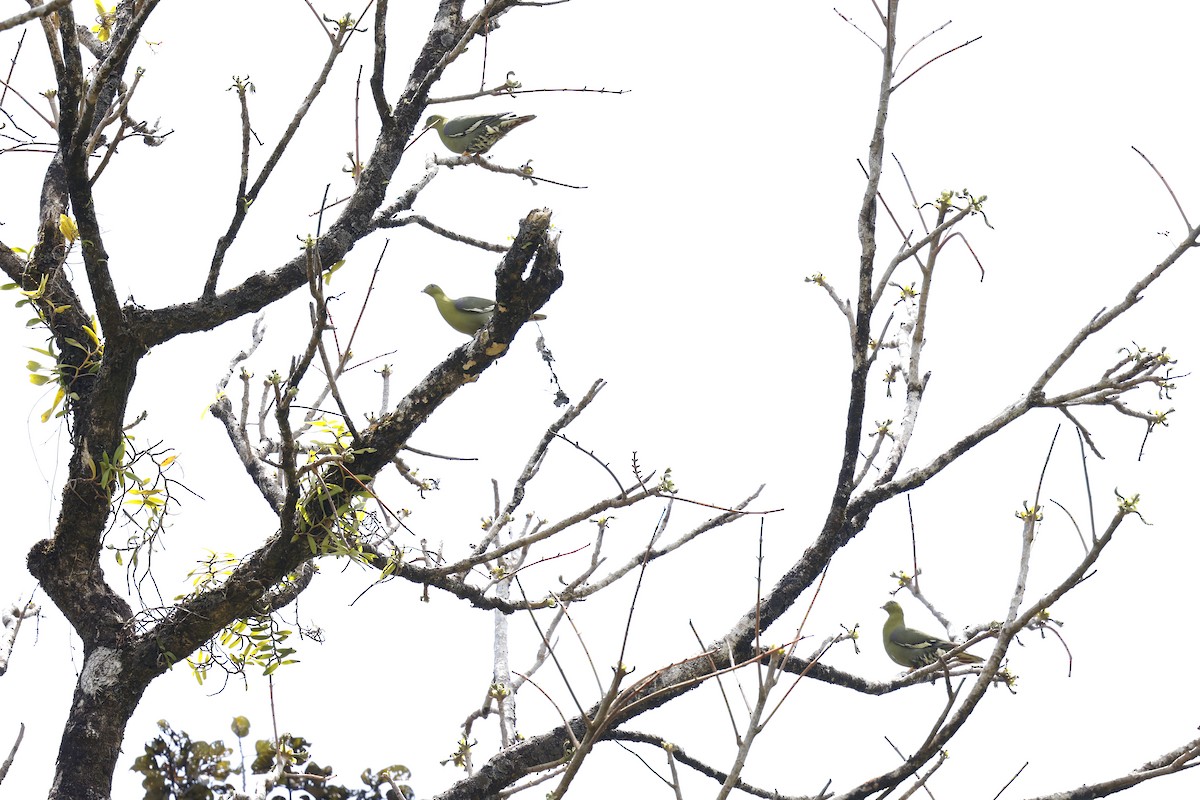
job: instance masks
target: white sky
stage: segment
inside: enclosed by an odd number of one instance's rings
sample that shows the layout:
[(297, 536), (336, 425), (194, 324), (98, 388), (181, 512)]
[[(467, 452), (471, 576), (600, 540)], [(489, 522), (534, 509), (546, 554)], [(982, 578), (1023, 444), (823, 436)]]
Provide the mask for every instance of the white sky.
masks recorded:
[[(847, 297), (857, 265), (856, 217), (878, 82), (878, 53), (826, 5), (810, 3), (694, 4), (575, 0), (567, 5), (510, 12), (488, 46), (488, 85), (512, 69), (527, 88), (622, 87), (627, 95), (533, 94), (452, 105), (449, 115), (506, 109), (539, 116), (494, 148), (493, 160), (589, 189), (532, 186), (469, 168), (441, 171), (416, 210), (461, 233), (503, 243), (530, 208), (554, 208), (566, 279), (541, 325), (572, 400), (600, 376), (610, 384), (570, 433), (627, 477), (631, 450), (648, 470), (669, 467), (686, 497), (732, 505), (766, 482), (758, 507), (787, 509), (765, 518), (765, 579), (771, 584), (811, 542), (826, 509), (840, 442), (848, 367), (845, 320), (805, 277), (820, 271)], [(895, 94), (887, 136), (922, 201), (961, 187), (985, 195), (993, 231), (974, 220), (963, 229), (988, 271), (984, 283), (964, 248), (948, 247), (939, 265), (925, 360), (933, 376), (907, 466), (914, 467), (1010, 403), (1094, 312), (1115, 302), (1178, 243), (1185, 227), (1169, 196), (1131, 144), (1155, 160), (1193, 220), (1200, 219), (1194, 4), (1005, 3), (907, 4), (900, 9), (902, 48), (952, 17), (954, 22), (907, 58), (908, 68), (980, 34), (982, 40), (931, 65)], [(1137, 462), (1141, 425), (1108, 412), (1082, 412), (1108, 460), (1089, 460), (1099, 520), (1112, 513), (1112, 489), (1138, 494), (1151, 528), (1128, 522), (1090, 580), (1053, 608), (1075, 659), (1070, 679), (1062, 646), (1027, 635), (1010, 653), (1020, 693), (996, 692), (949, 746), (953, 757), (930, 784), (936, 796), (991, 797), (1026, 760), (1031, 762), (1005, 798), (1063, 790), (1125, 772), (1197, 735), (1195, 572), (1200, 548), (1191, 501), (1197, 431), (1190, 380), (1167, 403), (1147, 393), (1133, 407), (1179, 409)], [(237, 186), (238, 115), (230, 75), (250, 76), (254, 129), (272, 146), (325, 55), (324, 37), (302, 3), (253, 3), (221, 8), (163, 4), (134, 63), (147, 67), (133, 110), (175, 131), (157, 150), (126, 143), (99, 183), (98, 202), (119, 294), (151, 307), (196, 296)], [(394, 582), (349, 605), (375, 575), (331, 562), (299, 604), (301, 621), (325, 630), (275, 682), (279, 728), (306, 736), (349, 786), (363, 768), (407, 763), (419, 796), (434, 795), (460, 775), (437, 764), (454, 750), (458, 723), (482, 700), (490, 674), (490, 616)], [(246, 552), (271, 532), (271, 522), (206, 408), (231, 356), (249, 340), (247, 320), (159, 348), (142, 363), (129, 415), (150, 411), (137, 435), (175, 447), (186, 484), (206, 500), (187, 499), (155, 562), (165, 598), (188, 590), (187, 571), (208, 550)], [(1001, 618), (1015, 577), (1021, 503), (1029, 501), (1059, 415), (1045, 411), (982, 445), (913, 497), (925, 590), (959, 626)], [(391, 501), (414, 511), (413, 528), (456, 554), (478, 537), (478, 519), (490, 513), (492, 476), (505, 494), (540, 433), (558, 414), (529, 329), (505, 359), (447, 403), (413, 439), (414, 446), (481, 459), (466, 464), (410, 459), (443, 487), (424, 502), (400, 489)], [(877, 699), (807, 681), (795, 690), (752, 754), (744, 779), (789, 794), (844, 790), (897, 762), (884, 736), (911, 752), (941, 709), (943, 690), (918, 687)], [(433, 280), (452, 294), (490, 295), (496, 255), (463, 249), (414, 226), (394, 232), (357, 349), (363, 359), (393, 350), (395, 399), (461, 342), (419, 290)], [(695, 652), (688, 619), (710, 640), (754, 602), (758, 520), (744, 519), (649, 570), (625, 660), (642, 674)], [(357, 65), (370, 72), (369, 35), (353, 42), (226, 264), (221, 287), (293, 256), (327, 183), (344, 196)], [(26, 383), (27, 346), (43, 346), (24, 309), (3, 311), (3, 409), (13, 431), (4, 476), (10, 497), (0, 602), (29, 596), (24, 554), (52, 528), (64, 465), (65, 430), (38, 421), (51, 396)], [(0, 690), (0, 752), (6, 753), (22, 720), (27, 734), (4, 788), (17, 797), (45, 795), (82, 651), (61, 616), (49, 608), (37, 628), (24, 630)], [(843, 644), (828, 662), (875, 680), (898, 673), (877, 642), (893, 570), (911, 568), (906, 508), (894, 501), (836, 558), (806, 629), (815, 643), (844, 625), (862, 624), (861, 655)], [(185, 668), (154, 682), (129, 727), (113, 796), (141, 796), (129, 766), (162, 717), (199, 739), (225, 738), (233, 714), (252, 718), (252, 739), (270, 735), (266, 682), (198, 688)], [(1106, 368), (1123, 345), (1167, 346), (1185, 373), (1200, 359), (1193, 320), (1198, 253), (1149, 291), (1141, 306), (1094, 341), (1052, 387), (1065, 388)], [(629, 727), (662, 735), (724, 770), (735, 752), (723, 704), (711, 686)], [(608, 477), (566, 447), (555, 449), (523, 508), (553, 519), (611, 491)], [(0, 157), (0, 241), (30, 247), (44, 154)], [(607, 744), (571, 790), (581, 799), (668, 791), (633, 757)], [(603, 678), (615, 662), (632, 582), (578, 607), (576, 617)], [(1040, 595), (1073, 566), (1080, 552), (1071, 523), (1054, 508), (1041, 526), (1030, 591)], [(397, 96), (435, 4), (393, 3), (388, 96)], [(302, 296), (270, 310), (268, 341), (251, 364), (258, 375), (285, 369), (308, 303)], [(341, 324), (353, 320), (384, 237), (362, 242), (334, 281)], [(1061, 435), (1044, 492), (1086, 519), (1074, 436)], [(12, 81), (30, 98), (47, 87), (44, 43), (32, 28)], [(618, 514), (612, 540), (629, 551), (647, 538), (660, 507)], [(474, 44), (433, 93), (457, 95), (478, 88), (481, 48)], [(1195, 795), (1198, 777), (1185, 772), (1130, 792), (1137, 799)], [(522, 730), (536, 735), (558, 716), (533, 692), (521, 694)], [(440, 145), (429, 135), (413, 148), (393, 183), (406, 187)], [(906, 226), (918, 226), (889, 158), (883, 193)], [(575, 687), (590, 701), (595, 690), (573, 640), (562, 636)], [(529, 663), (534, 634), (521, 619), (514, 666)], [(877, 381), (870, 420), (899, 416)], [(877, 35), (870, 3), (837, 6)], [(370, 368), (361, 369), (359, 408), (377, 406)], [(542, 588), (572, 567), (561, 561), (529, 576)], [(676, 534), (707, 516), (699, 509), (675, 508)], [(562, 683), (543, 670), (538, 681), (571, 713)], [(790, 614), (766, 639), (788, 640), (800, 618)], [(930, 631), (936, 623), (908, 600), (910, 623)], [(688, 798), (716, 792), (685, 771)], [(19, 33), (0, 33), (0, 57), (9, 61)], [(4, 106), (28, 127), (36, 121), (10, 97)], [(891, 254), (897, 235), (883, 223), (880, 254)], [(480, 764), (495, 733), (477, 725)], [(586, 544), (587, 528), (553, 552)], [(373, 117), (364, 77), (362, 119)], [(320, 2), (331, 17), (352, 9)]]

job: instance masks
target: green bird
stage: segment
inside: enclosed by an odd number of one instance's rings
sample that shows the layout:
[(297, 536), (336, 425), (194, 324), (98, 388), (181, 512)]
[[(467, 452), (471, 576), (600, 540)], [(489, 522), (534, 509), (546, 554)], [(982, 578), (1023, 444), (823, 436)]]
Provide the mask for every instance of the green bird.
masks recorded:
[[(488, 323), (495, 310), (495, 300), (471, 296), (466, 296), (455, 299), (449, 298), (437, 284), (430, 284), (422, 291), (433, 298), (441, 315), (452, 328), (469, 336), (474, 336), (477, 331)], [(531, 321), (545, 320), (546, 316), (542, 314), (535, 314), (530, 317)]]
[(535, 115), (516, 116), (508, 111), (501, 114), (466, 116), (449, 119), (437, 114), (429, 116), (425, 123), (426, 129), (432, 128), (436, 129), (444, 145), (453, 152), (461, 154), (484, 154), (503, 137), (513, 129), (536, 118)]
[[(881, 608), (889, 614), (882, 631), (884, 648), (887, 654), (892, 661), (911, 670), (936, 662), (943, 656), (958, 645), (918, 630), (906, 627), (902, 607), (895, 601), (888, 601)], [(967, 663), (981, 663), (984, 659), (967, 652), (959, 652), (948, 661), (952, 665)]]

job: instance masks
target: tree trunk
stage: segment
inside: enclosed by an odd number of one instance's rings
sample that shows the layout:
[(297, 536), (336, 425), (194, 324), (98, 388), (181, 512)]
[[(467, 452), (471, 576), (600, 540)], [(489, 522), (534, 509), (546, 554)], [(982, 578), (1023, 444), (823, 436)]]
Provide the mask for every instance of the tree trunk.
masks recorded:
[(127, 724), (149, 681), (136, 680), (124, 663), (118, 651), (100, 645), (86, 654), (59, 749), (55, 778), (48, 796), (51, 800), (108, 800), (111, 796), (111, 785)]

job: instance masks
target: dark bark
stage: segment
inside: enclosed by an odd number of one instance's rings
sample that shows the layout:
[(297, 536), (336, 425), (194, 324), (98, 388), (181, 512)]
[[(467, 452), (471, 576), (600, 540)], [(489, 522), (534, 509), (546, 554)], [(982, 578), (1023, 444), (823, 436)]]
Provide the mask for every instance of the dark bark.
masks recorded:
[(129, 650), (92, 647), (86, 653), (59, 749), (55, 778), (49, 797), (76, 800), (106, 800), (110, 797), (112, 776), (119, 756), (127, 723), (151, 679), (160, 673), (129, 664)]

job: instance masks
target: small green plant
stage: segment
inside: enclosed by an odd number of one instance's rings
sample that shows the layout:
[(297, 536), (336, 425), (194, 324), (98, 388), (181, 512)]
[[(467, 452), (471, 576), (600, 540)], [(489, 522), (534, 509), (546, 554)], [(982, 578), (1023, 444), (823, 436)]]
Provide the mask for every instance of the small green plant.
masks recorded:
[(211, 742), (193, 741), (186, 732), (176, 731), (163, 719), (158, 724), (162, 733), (146, 745), (144, 754), (136, 758), (131, 769), (144, 775), (145, 800), (213, 800), (236, 797), (235, 787), (225, 780), (232, 775), (242, 774), (242, 796), (246, 794), (246, 774), (267, 775), (259, 797), (278, 789), (286, 789), (290, 798), (296, 791), (316, 800), (410, 800), (415, 794), (407, 783), (412, 773), (402, 764), (390, 765), (377, 773), (368, 768), (361, 772), (360, 779), (366, 788), (355, 789), (330, 781), (332, 767), (321, 767), (311, 759), (312, 744), (303, 737), (284, 733), (276, 740), (255, 741), (253, 760), (247, 769), (241, 743), (250, 734), (250, 722), (245, 716), (234, 717), (231, 728), (237, 738), (241, 764), (234, 768), (229, 758), (233, 752), (219, 740)]
[[(59, 386), (50, 407), (41, 416), (43, 423), (66, 414), (71, 402), (79, 399), (73, 388), (81, 376), (97, 374), (103, 358), (104, 344), (98, 333), (98, 326), (93, 318), (88, 325), (82, 325), (83, 339), (67, 337), (62, 340), (75, 351), (68, 357), (56, 352), (53, 342), (48, 342), (45, 348), (30, 347), (33, 351), (49, 358), (52, 363), (46, 365), (34, 360), (27, 362), (31, 383), (40, 386), (53, 382)], [(32, 289), (21, 289), (18, 283), (0, 284), (0, 290), (18, 290), (21, 297), (14, 305), (18, 308), (30, 306), (36, 315), (25, 322), (27, 327), (43, 325), (49, 328), (56, 316), (71, 309), (71, 305), (54, 305), (47, 295), (48, 274), (43, 274), (37, 287)], [(60, 228), (69, 242), (74, 242), (78, 235), (74, 222), (64, 215), (60, 221)], [(20, 248), (12, 248), (13, 252), (28, 259), (31, 253)]]
[(195, 798), (232, 798), (236, 787), (226, 781), (227, 777), (242, 772), (242, 767), (233, 767), (228, 757), (233, 753), (220, 739), (211, 742), (193, 741), (186, 732), (174, 731), (166, 720), (159, 720), (160, 734), (146, 744), (144, 753), (135, 759), (131, 770), (144, 775), (142, 786), (145, 791), (144, 800), (181, 800)]
[[(264, 675), (272, 675), (280, 666), (298, 662), (293, 656), (297, 650), (286, 645), (294, 631), (282, 627), (276, 615), (267, 613), (236, 620), (187, 660), (197, 682), (203, 684), (212, 668), (217, 665), (228, 673), (243, 674), (248, 666), (261, 667)], [(233, 571), (239, 563), (238, 557), (231, 553), (219, 554), (209, 550), (209, 557), (188, 575), (193, 579), (193, 594), (198, 594), (222, 583)], [(288, 576), (284, 583), (294, 580), (294, 576)]]

